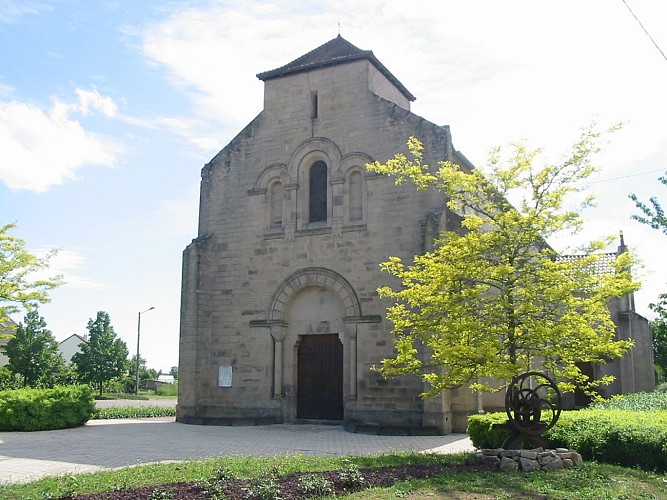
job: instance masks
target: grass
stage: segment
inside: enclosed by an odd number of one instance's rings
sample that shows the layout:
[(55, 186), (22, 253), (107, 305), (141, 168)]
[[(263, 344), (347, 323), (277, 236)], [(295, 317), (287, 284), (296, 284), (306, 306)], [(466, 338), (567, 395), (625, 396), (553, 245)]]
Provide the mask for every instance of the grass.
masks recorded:
[[(538, 498), (561, 499), (667, 499), (667, 476), (592, 462), (586, 462), (577, 468), (546, 473), (499, 472), (445, 473), (431, 479), (400, 482), (389, 488), (380, 488), (359, 492), (347, 498), (387, 499), (404, 498), (476, 498), (481, 500), (516, 498), (534, 499)], [(261, 477), (268, 471), (276, 469), (279, 474), (339, 469), (346, 460), (360, 467), (371, 467), (423, 463), (461, 464), (465, 462), (467, 455), (430, 455), (418, 453), (401, 453), (359, 457), (308, 457), (301, 455), (291, 455), (276, 457), (257, 457), (235, 456), (177, 463), (137, 466), (102, 472), (44, 478), (31, 483), (0, 486), (0, 499), (41, 499), (130, 488), (138, 486), (164, 484), (182, 481), (201, 481), (213, 478), (222, 467), (240, 477)]]
[(497, 499), (561, 499), (565, 500), (660, 499), (667, 499), (667, 489), (664, 476), (603, 464), (591, 463), (582, 464), (579, 468), (547, 473), (525, 473), (521, 472), (507, 473), (494, 472), (478, 473), (446, 473), (432, 479), (400, 482), (389, 488), (380, 488), (350, 495), (349, 499), (357, 499), (434, 498), (461, 499), (474, 498), (478, 500)]

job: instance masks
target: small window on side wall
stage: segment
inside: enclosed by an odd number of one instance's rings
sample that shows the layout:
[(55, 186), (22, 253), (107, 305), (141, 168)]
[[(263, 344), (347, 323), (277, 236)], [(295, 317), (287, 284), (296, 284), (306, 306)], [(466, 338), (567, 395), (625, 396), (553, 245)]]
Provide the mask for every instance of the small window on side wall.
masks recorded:
[(310, 93), (310, 119), (314, 119), (318, 118), (319, 111), (318, 107), (318, 93), (315, 91)]
[(275, 182), (270, 186), (269, 195), (269, 225), (274, 228), (282, 226), (283, 220), (283, 204), (284, 194), (282, 182)]
[(355, 171), (349, 175), (349, 204), (348, 208), (349, 212), (349, 221), (359, 221), (363, 219), (363, 195), (362, 191), (363, 187), (363, 180), (361, 172)]
[(319, 222), (327, 220), (327, 165), (322, 161), (318, 161), (310, 168), (309, 177), (309, 222)]

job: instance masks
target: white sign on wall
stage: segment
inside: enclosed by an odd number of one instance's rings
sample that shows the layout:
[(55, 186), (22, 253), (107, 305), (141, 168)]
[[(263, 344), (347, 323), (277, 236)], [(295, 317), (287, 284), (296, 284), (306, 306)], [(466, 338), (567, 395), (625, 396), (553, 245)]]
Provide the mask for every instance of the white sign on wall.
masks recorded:
[(232, 365), (219, 365), (218, 380), (218, 387), (232, 387)]

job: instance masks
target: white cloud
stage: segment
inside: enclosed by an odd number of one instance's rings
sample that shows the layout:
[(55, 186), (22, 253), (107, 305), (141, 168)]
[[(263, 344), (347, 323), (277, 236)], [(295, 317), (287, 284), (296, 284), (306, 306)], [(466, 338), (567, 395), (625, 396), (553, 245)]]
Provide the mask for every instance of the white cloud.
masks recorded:
[[(427, 119), (454, 125), (455, 138), (465, 137), (464, 150), (473, 162), (484, 160), (489, 147), (527, 136), (542, 145), (561, 135), (553, 131), (576, 128), (598, 116), (603, 123), (621, 121), (635, 115), (641, 130), (657, 115), (654, 97), (664, 82), (640, 77), (647, 59), (658, 58), (623, 5), (610, 5), (604, 0), (584, 4), (571, 0), (552, 5), (521, 0), (512, 6), (496, 1), (457, 2), (444, 0), (425, 0), (415, 9), (390, 0), (367, 0), (361, 9), (353, 0), (320, 1), (316, 8), (302, 2), (233, 0), (207, 3), (205, 7), (176, 7), (166, 18), (139, 31), (141, 49), (150, 62), (164, 68), (174, 86), (190, 95), (198, 122), (185, 125), (178, 120), (164, 122), (171, 129), (202, 149), (220, 148), (230, 137), (217, 131), (235, 133), (262, 109), (262, 84), (254, 74), (281, 66), (336, 36), (340, 21), (343, 36), (362, 49), (370, 49), (418, 98), (412, 109)], [(656, 130), (653, 134), (638, 133), (643, 151), (657, 148), (664, 134)], [(639, 85), (643, 89), (631, 100), (625, 96)], [(650, 20), (651, 11), (641, 13)], [(665, 9), (656, 8), (653, 17)]]
[[(63, 275), (66, 287), (90, 290), (99, 290), (109, 288), (106, 284), (100, 283), (80, 275), (74, 272), (85, 267), (85, 258), (77, 251), (61, 249), (49, 259), (49, 266), (47, 270), (35, 274), (34, 278), (45, 278), (56, 275)], [(42, 258), (48, 255), (51, 249), (40, 248), (30, 252), (39, 257)]]
[(84, 129), (80, 122), (69, 116), (75, 113), (86, 115), (96, 112), (112, 118), (116, 112), (116, 106), (110, 98), (101, 96), (96, 90), (92, 91), (76, 89), (78, 100), (68, 103), (54, 97), (51, 109), (45, 110), (35, 105), (16, 101), (0, 101), (0, 149), (3, 155), (3, 160), (0, 164), (0, 179), (12, 190), (26, 190), (43, 193), (53, 186), (75, 178), (78, 170), (89, 165), (114, 166), (120, 147), (111, 140)]
[(80, 112), (86, 116), (92, 113), (92, 111), (98, 111), (107, 117), (112, 118), (116, 115), (117, 107), (111, 98), (107, 97), (101, 96), (97, 90), (89, 91), (83, 89), (77, 88), (75, 92), (79, 98), (79, 100), (72, 109)]
[(21, 0), (20, 3), (10, 0), (0, 0), (0, 23), (10, 24), (16, 21), (21, 17), (28, 15), (34, 15), (39, 13), (42, 11), (51, 11), (53, 8), (45, 3)]
[[(202, 149), (216, 150), (243, 126), (253, 119), (262, 107), (262, 83), (254, 75), (283, 64), (335, 36), (336, 24), (335, 14), (328, 12), (324, 14), (309, 12), (306, 5), (300, 4), (297, 12), (285, 2), (259, 2), (237, 1), (223, 4), (213, 3), (210, 8), (180, 10), (161, 22), (146, 27), (139, 34), (142, 50), (149, 61), (166, 69), (169, 79), (175, 87), (188, 94), (194, 105), (193, 111), (199, 122), (195, 123), (177, 119), (166, 119), (161, 123)], [(321, 26), (330, 26), (329, 30), (322, 32)]]

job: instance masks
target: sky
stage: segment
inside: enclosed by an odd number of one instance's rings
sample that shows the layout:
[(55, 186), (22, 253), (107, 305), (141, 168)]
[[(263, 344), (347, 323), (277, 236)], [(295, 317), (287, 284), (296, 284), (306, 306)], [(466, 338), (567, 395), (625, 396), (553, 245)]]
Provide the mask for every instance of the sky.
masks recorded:
[[(262, 110), (263, 84), (255, 75), (281, 66), (340, 35), (360, 49), (369, 50), (417, 97), (411, 110), (433, 123), (450, 126), (455, 147), (482, 170), (490, 149), (523, 139), (556, 158), (578, 137), (581, 128), (595, 121), (603, 128), (622, 121), (624, 127), (610, 137), (604, 153), (597, 158), (600, 170), (586, 187), (597, 196), (597, 206), (582, 213), (587, 225), (580, 238), (592, 239), (622, 231), (626, 242), (644, 262), (637, 272), (644, 286), (635, 294), (638, 313), (653, 318), (648, 305), (667, 289), (664, 256), (667, 236), (630, 219), (638, 211), (628, 195), (635, 192), (644, 201), (655, 195), (667, 204), (667, 192), (657, 179), (667, 170), (667, 57), (667, 3), (662, 0), (562, 0), (555, 2), (476, 0), (364, 0), (307, 1), (256, 0), (157, 2), (129, 0), (0, 0), (0, 224), (17, 223), (11, 234), (25, 240), (27, 249), (38, 255), (57, 247), (50, 271), (64, 274), (67, 284), (50, 293), (51, 301), (39, 309), (57, 340), (87, 333), (86, 324), (100, 311), (108, 311), (116, 334), (136, 353), (138, 318), (141, 313), (141, 354), (153, 369), (166, 371), (177, 364), (182, 250), (196, 237), (200, 169)], [(576, 240), (549, 241), (563, 252)]]

